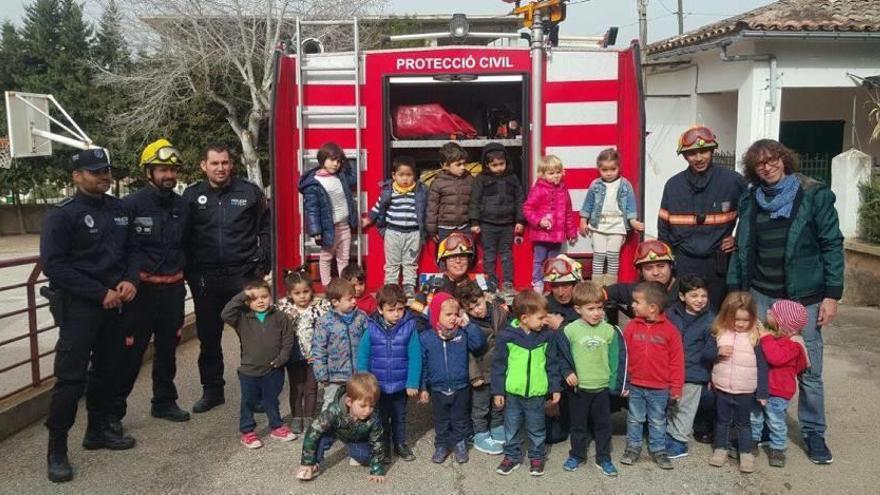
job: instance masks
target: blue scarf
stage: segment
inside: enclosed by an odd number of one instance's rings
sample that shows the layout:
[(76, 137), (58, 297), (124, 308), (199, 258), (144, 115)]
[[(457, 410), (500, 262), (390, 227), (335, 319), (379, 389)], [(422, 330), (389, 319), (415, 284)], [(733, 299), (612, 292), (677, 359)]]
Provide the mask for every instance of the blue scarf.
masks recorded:
[(794, 201), (800, 185), (799, 180), (792, 174), (788, 174), (775, 185), (763, 185), (759, 186), (756, 192), (756, 201), (760, 208), (769, 214), (771, 219), (781, 218), (790, 218), (792, 212)]

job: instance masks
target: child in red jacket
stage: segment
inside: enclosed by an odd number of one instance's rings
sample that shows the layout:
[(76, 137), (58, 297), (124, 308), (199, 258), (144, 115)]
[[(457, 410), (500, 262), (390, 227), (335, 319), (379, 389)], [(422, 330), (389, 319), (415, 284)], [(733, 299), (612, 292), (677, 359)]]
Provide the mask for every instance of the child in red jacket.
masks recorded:
[(763, 429), (766, 421), (770, 436), (769, 466), (784, 468), (787, 437), (786, 413), (789, 402), (795, 395), (797, 388), (797, 376), (808, 368), (810, 364), (804, 341), (800, 334), (807, 322), (808, 317), (806, 308), (797, 302), (786, 300), (778, 300), (768, 310), (766, 319), (769, 330), (760, 328), (760, 344), (769, 367), (768, 378), (769, 400), (760, 408), (754, 409), (751, 414), (751, 427), (752, 437), (756, 443), (761, 439)]
[(649, 451), (655, 463), (662, 469), (673, 469), (672, 464), (666, 452), (666, 438), (667, 404), (670, 400), (677, 401), (681, 398), (684, 384), (684, 353), (681, 335), (675, 326), (666, 319), (663, 309), (667, 296), (665, 288), (657, 282), (642, 282), (633, 291), (633, 310), (635, 317), (624, 329), (624, 339), (628, 355), (627, 375), (622, 396), (629, 397), (627, 424), (627, 446), (620, 463), (633, 465), (640, 456), (646, 418), (648, 423)]

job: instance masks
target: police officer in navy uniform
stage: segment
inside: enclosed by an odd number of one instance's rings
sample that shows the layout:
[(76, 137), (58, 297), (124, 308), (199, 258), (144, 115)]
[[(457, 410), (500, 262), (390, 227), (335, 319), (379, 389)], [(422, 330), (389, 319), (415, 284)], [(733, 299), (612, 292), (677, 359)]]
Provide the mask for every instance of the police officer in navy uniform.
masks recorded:
[(197, 333), (200, 341), (199, 369), (203, 392), (202, 398), (195, 403), (192, 409), (195, 413), (205, 412), (225, 402), (223, 373), (224, 366), (221, 342), (223, 322), (219, 314), (229, 300), (240, 291), (246, 282), (264, 277), (269, 271), (270, 257), (270, 217), (266, 198), (257, 184), (232, 176), (232, 158), (229, 148), (224, 145), (209, 145), (203, 152), (200, 166), (206, 178), (188, 187), (183, 194), (184, 202), (189, 209), (190, 220), (186, 244), (187, 254), (187, 278), (195, 305)]
[(67, 435), (75, 420), (78, 402), (85, 391), (89, 422), (82, 446), (88, 450), (99, 449), (124, 450), (134, 447), (135, 439), (117, 433), (110, 428), (108, 414), (113, 399), (123, 342), (122, 324), (127, 305), (136, 296), (138, 284), (138, 248), (130, 230), (131, 225), (129, 213), (121, 201), (106, 194), (112, 182), (110, 162), (105, 149), (91, 149), (73, 155), (69, 166), (77, 191), (74, 197), (59, 203), (48, 212), (42, 225), (40, 251), (43, 270), (49, 279), (50, 289), (42, 293), (50, 298), (50, 308), (60, 328), (53, 372), (57, 380), (54, 386), (46, 425), (49, 430), (48, 477), (53, 482), (70, 481), (73, 475), (67, 454)]
[(181, 153), (166, 139), (160, 139), (146, 146), (141, 155), (139, 164), (144, 168), (148, 182), (146, 186), (122, 200), (130, 212), (134, 235), (137, 239), (141, 254), (139, 269), (140, 290), (129, 306), (129, 322), (126, 326), (125, 348), (119, 386), (112, 413), (114, 419), (121, 421), (127, 410), (127, 399), (133, 388), (141, 367), (144, 353), (152, 337), (154, 341), (154, 356), (152, 362), (153, 393), (151, 416), (177, 422), (189, 421), (191, 415), (177, 405), (178, 394), (174, 382), (176, 371), (176, 350), (184, 318), (184, 302), (186, 294), (183, 271), (185, 262), (183, 239), (187, 227), (189, 211), (182, 198), (174, 190), (181, 161)]

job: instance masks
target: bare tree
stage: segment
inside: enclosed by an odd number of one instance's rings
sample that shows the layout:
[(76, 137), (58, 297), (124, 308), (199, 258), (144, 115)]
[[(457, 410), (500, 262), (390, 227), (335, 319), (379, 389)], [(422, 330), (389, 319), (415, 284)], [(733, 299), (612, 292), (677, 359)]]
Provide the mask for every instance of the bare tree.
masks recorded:
[[(99, 81), (125, 91), (137, 104), (131, 111), (112, 117), (123, 135), (137, 136), (154, 130), (173, 116), (173, 109), (199, 95), (204, 95), (224, 108), (226, 121), (240, 141), (242, 152), (241, 159), (251, 180), (262, 186), (260, 160), (257, 150), (261, 130), (269, 118), (274, 54), (278, 45), (294, 36), (296, 16), (306, 19), (345, 19), (381, 10), (387, 0), (117, 0), (128, 21), (127, 34), (139, 48), (140, 58), (129, 73), (118, 73), (99, 67)], [(339, 30), (332, 34), (339, 39)]]

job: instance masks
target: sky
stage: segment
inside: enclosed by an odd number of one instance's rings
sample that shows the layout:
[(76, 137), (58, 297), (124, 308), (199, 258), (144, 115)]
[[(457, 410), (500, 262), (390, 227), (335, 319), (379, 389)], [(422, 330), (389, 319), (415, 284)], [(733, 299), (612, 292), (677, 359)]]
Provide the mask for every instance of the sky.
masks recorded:
[[(638, 37), (637, 0), (570, 0), (567, 10), (567, 18), (561, 26), (561, 34), (566, 35), (601, 35), (611, 26), (619, 26), (618, 45)], [(445, 0), (441, 2), (434, 0), (389, 0), (386, 12), (400, 14), (455, 13), (501, 15), (510, 10), (513, 6), (500, 0)], [(683, 0), (685, 14), (685, 32), (772, 2), (767, 0)], [(648, 0), (648, 41), (656, 41), (677, 34), (677, 20), (674, 14), (677, 8), (677, 0)], [(0, 20), (7, 19), (20, 26), (27, 0), (0, 0)], [(95, 0), (86, 0), (86, 12), (95, 11)]]

